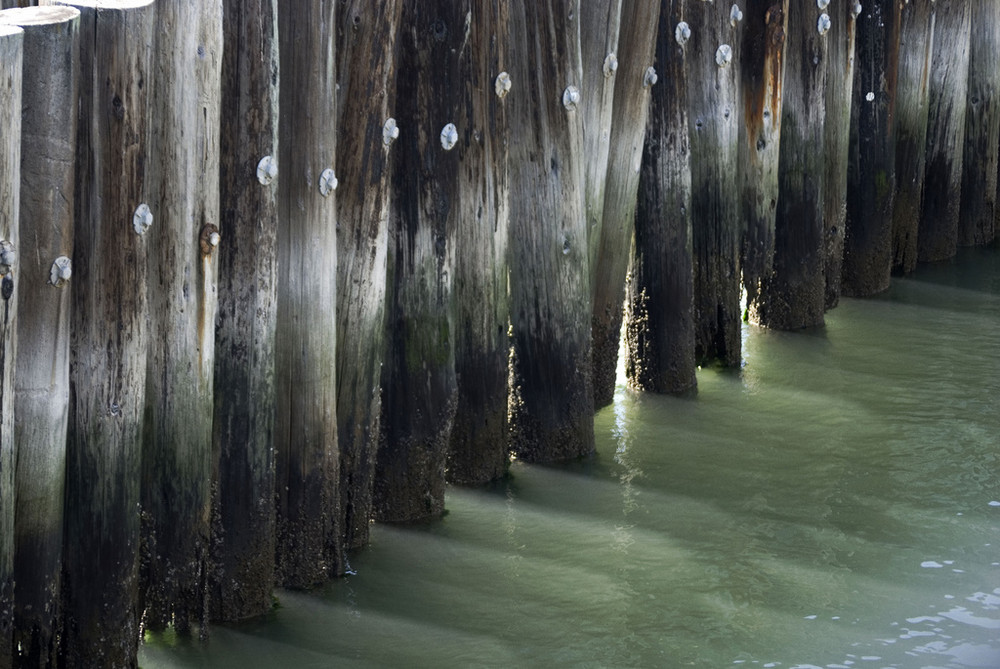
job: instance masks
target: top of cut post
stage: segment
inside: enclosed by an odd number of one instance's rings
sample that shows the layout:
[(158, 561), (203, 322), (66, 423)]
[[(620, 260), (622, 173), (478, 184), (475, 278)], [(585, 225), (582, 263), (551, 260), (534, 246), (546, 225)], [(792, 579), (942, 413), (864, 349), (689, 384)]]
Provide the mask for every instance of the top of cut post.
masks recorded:
[(14, 8), (0, 11), (0, 24), (16, 26), (28, 26), (56, 24), (74, 19), (80, 15), (79, 10), (69, 6), (44, 6), (37, 7)]
[(23, 35), (23, 30), (19, 27), (15, 25), (7, 25), (0, 22), (0, 38), (9, 37), (16, 35)]
[(99, 10), (124, 10), (143, 7), (153, 4), (154, 0), (59, 0), (58, 4), (76, 7), (92, 8)]

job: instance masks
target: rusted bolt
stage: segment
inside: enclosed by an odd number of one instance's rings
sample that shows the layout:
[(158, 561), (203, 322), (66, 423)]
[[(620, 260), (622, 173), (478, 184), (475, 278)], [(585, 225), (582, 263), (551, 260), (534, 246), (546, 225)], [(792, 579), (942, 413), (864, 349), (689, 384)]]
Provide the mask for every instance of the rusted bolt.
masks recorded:
[(612, 52), (607, 54), (603, 66), (603, 70), (605, 78), (609, 78), (618, 70), (618, 60), (616, 54)]
[(62, 287), (68, 282), (72, 275), (72, 266), (71, 259), (66, 256), (59, 256), (54, 261), (51, 267), (49, 283), (53, 286), (58, 287)]
[(318, 184), (320, 194), (324, 197), (326, 197), (337, 188), (339, 182), (332, 168), (327, 168), (321, 173)]
[(449, 123), (445, 125), (440, 134), (440, 142), (445, 151), (449, 151), (454, 147), (458, 140), (458, 133), (454, 124)]
[(386, 147), (387, 146), (391, 145), (395, 139), (399, 138), (399, 132), (400, 132), (395, 119), (391, 117), (384, 122), (383, 131), (383, 141)]
[(730, 19), (731, 24), (734, 28), (743, 18), (743, 14), (741, 10), (737, 4), (733, 4), (731, 8)]
[(217, 227), (213, 224), (209, 223), (202, 228), (199, 239), (200, 248), (202, 255), (207, 256), (212, 254), (221, 241), (221, 236)]
[(646, 69), (643, 80), (643, 87), (646, 88), (653, 86), (657, 82), (658, 78), (655, 68), (651, 66)]
[(732, 62), (732, 49), (730, 45), (726, 44), (723, 44), (717, 48), (715, 58), (716, 62), (719, 67), (726, 67)]
[(0, 240), (0, 275), (6, 275), (10, 273), (17, 260), (15, 248), (12, 242), (8, 240)]
[(276, 178), (278, 171), (277, 162), (271, 155), (262, 157), (257, 166), (256, 173), (258, 181), (263, 185), (268, 185)]
[(578, 88), (573, 85), (569, 85), (565, 90), (563, 94), (562, 100), (564, 107), (568, 110), (574, 110), (580, 99), (580, 93)]
[(133, 227), (137, 235), (143, 235), (153, 223), (153, 216), (147, 203), (142, 203), (136, 209), (133, 216)]
[(512, 83), (510, 75), (505, 71), (504, 71), (497, 75), (495, 82), (495, 91), (497, 96), (502, 99), (506, 96), (512, 87)]
[(828, 14), (824, 13), (819, 17), (817, 28), (818, 32), (822, 35), (826, 34), (829, 30), (831, 26), (831, 20)]
[(689, 39), (691, 35), (690, 25), (683, 21), (682, 21), (677, 24), (675, 31), (675, 39), (679, 45), (684, 46)]

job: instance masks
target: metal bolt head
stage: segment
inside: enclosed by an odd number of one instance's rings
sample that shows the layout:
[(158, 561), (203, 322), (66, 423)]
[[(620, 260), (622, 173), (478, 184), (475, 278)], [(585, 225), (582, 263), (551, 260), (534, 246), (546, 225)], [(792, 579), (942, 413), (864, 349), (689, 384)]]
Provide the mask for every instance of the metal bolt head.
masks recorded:
[(260, 159), (257, 166), (256, 173), (258, 181), (263, 185), (269, 185), (276, 177), (278, 173), (277, 162), (272, 156), (268, 155)]
[(6, 275), (10, 273), (17, 260), (17, 256), (13, 243), (7, 240), (0, 240), (0, 275)]
[(716, 62), (719, 67), (726, 67), (732, 62), (732, 49), (730, 45), (726, 44), (722, 44), (717, 49), (715, 57)]
[(451, 123), (447, 123), (441, 131), (440, 136), (440, 142), (445, 151), (449, 151), (454, 147), (458, 140), (459, 136), (455, 125)]
[(643, 87), (646, 88), (653, 86), (657, 82), (658, 76), (654, 67), (650, 65), (646, 70), (644, 74), (643, 83)]
[(153, 216), (147, 203), (142, 203), (136, 209), (133, 216), (133, 227), (137, 235), (143, 235), (151, 226), (153, 222)]
[(866, 101), (871, 102), (875, 101), (875, 94), (873, 91), (869, 91), (866, 95), (865, 97)]
[(383, 128), (383, 141), (385, 146), (391, 145), (395, 139), (399, 138), (399, 132), (400, 132), (395, 119), (391, 117), (385, 121)]
[(856, 19), (860, 15), (862, 11), (862, 6), (861, 2), (855, 2), (852, 7), (851, 11), (852, 15), (852, 18)]
[(603, 64), (603, 70), (605, 78), (609, 78), (618, 70), (618, 60), (615, 53), (608, 53)]
[(731, 24), (734, 28), (743, 18), (743, 14), (741, 10), (737, 4), (733, 4), (731, 8), (730, 19)]
[(72, 275), (72, 266), (71, 259), (66, 256), (59, 256), (54, 261), (50, 269), (49, 283), (55, 287), (62, 287), (68, 282)]
[(339, 183), (334, 171), (332, 168), (326, 168), (320, 175), (318, 184), (320, 194), (324, 197), (328, 197), (337, 187)]
[(574, 110), (580, 100), (580, 93), (578, 88), (573, 85), (569, 85), (564, 91), (562, 98), (562, 103), (567, 110)]
[(497, 96), (502, 99), (506, 96), (512, 87), (512, 83), (510, 75), (505, 71), (504, 71), (497, 75), (495, 82), (495, 91)]
[(830, 0), (817, 0), (817, 6), (820, 10), (824, 10), (828, 7)]
[(675, 39), (679, 45), (684, 46), (691, 36), (691, 30), (689, 24), (681, 20), (677, 25), (675, 29)]
[(824, 35), (828, 32), (832, 24), (831, 20), (828, 14), (824, 13), (819, 17), (817, 25), (817, 29), (820, 35)]
[(199, 244), (201, 252), (204, 256), (210, 256), (216, 248), (221, 243), (221, 236), (218, 227), (210, 223), (204, 226), (201, 231), (199, 237)]

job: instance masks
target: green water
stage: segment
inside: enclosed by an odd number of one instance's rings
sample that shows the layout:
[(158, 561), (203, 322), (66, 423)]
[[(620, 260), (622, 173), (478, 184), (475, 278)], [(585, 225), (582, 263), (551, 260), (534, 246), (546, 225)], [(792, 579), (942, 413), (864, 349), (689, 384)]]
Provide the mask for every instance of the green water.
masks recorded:
[(445, 519), (415, 528), (375, 526), (371, 547), (351, 559), (355, 573), (316, 593), (278, 592), (281, 606), (265, 620), (237, 626), (215, 626), (207, 644), (168, 636), (147, 640), (139, 660), (146, 669), (174, 667), (335, 667), (346, 666), (457, 667), (487, 666), (696, 667), (1000, 667), (1000, 251), (969, 251), (957, 263), (921, 269), (913, 278), (894, 280), (890, 293), (875, 300), (843, 300), (820, 333), (788, 334), (745, 328), (745, 365), (740, 373), (701, 370), (697, 399), (642, 396), (620, 389), (613, 405), (596, 416), (597, 458), (563, 467), (513, 465), (512, 480), (492, 490), (449, 489)]

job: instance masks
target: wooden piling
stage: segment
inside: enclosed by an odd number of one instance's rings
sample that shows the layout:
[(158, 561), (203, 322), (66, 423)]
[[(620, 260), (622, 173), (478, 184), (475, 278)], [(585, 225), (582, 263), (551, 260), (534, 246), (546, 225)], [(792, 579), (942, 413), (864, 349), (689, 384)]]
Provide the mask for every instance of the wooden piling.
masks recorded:
[(508, 245), (508, 97), (506, 68), (510, 66), (508, 3), (495, 1), (475, 5), (481, 8), (469, 37), (472, 61), (468, 66), (467, 121), (473, 129), (474, 142), (468, 142), (458, 157), (463, 167), (458, 174), (464, 223), (456, 227), (453, 245), (455, 278), (453, 282), (455, 367), (458, 392), (446, 475), (454, 483), (482, 483), (502, 477), (507, 472), (509, 428), (507, 418), (509, 338)]
[(146, 628), (158, 631), (172, 622), (183, 633), (191, 622), (206, 622), (211, 498), (213, 393), (219, 230), (219, 118), (222, 0), (161, 0), (157, 5), (150, 139), (149, 182), (156, 229), (148, 238), (148, 291), (150, 327), (147, 379), (146, 410), (143, 438), (143, 551), (140, 588)]
[[(15, 452), (13, 408), (17, 299), (13, 294), (14, 278), (11, 267), (0, 280), (5, 318), (0, 325), (0, 669), (12, 667), (12, 630), (14, 615), (14, 581), (13, 576), (15, 545)], [(0, 126), (0, 224), (0, 238), (16, 243), (19, 214), (23, 33), (19, 27), (0, 24), (0, 116), (5, 120)]]
[[(337, 216), (334, 183), (337, 154), (336, 26), (334, 0), (309, 3), (278, 3), (280, 75), (278, 211), (278, 295), (276, 345), (277, 409), (275, 427), (277, 509), (277, 581), (282, 585), (301, 588), (316, 585), (341, 572), (343, 560), (338, 532), (338, 450), (336, 412), (336, 362), (338, 335), (336, 330), (337, 280)], [(357, 186), (343, 178), (347, 190)]]
[(738, 173), (740, 116), (742, 109), (738, 60), (741, 49), (742, 21), (734, 21), (731, 5), (724, 3), (691, 2), (687, 5), (690, 36), (687, 45), (687, 81), (692, 181), (692, 242), (693, 254), (696, 354), (699, 364), (717, 362), (736, 368), (741, 362), (741, 271), (740, 262), (741, 228)]
[(952, 258), (957, 251), (968, 83), (971, 9), (966, 0), (937, 0), (933, 42), (940, 47), (934, 49), (931, 61), (929, 84), (929, 107), (926, 143), (924, 188), (918, 235), (918, 259), (927, 263)]
[(625, 365), (627, 380), (632, 387), (653, 392), (678, 394), (693, 391), (696, 387), (695, 343), (691, 238), (691, 183), (687, 88), (685, 73), (687, 53), (684, 43), (675, 36), (686, 14), (687, 0), (667, 0), (661, 4), (655, 62), (660, 81), (652, 88), (638, 192), (633, 253), (627, 285), (625, 324)]
[(632, 251), (637, 195), (651, 92), (660, 80), (654, 61), (661, 2), (657, 0), (626, 0), (622, 3), (619, 56), (620, 66), (616, 77), (611, 130), (611, 146), (604, 190), (602, 222), (599, 229), (600, 237), (596, 266), (591, 269), (593, 298), (593, 362), (595, 409), (612, 404), (616, 385), (626, 279)]
[(843, 263), (843, 293), (855, 297), (867, 297), (889, 289), (892, 260), (892, 215), (896, 188), (895, 167), (895, 138), (892, 132), (897, 86), (901, 7), (895, 0), (868, 0), (858, 18), (856, 69), (851, 118), (850, 168), (848, 174), (847, 224)]
[[(831, 25), (827, 35), (829, 68), (827, 74), (825, 97), (824, 148), (826, 155), (823, 183), (825, 264), (824, 268), (825, 290), (825, 307), (828, 311), (838, 304), (842, 289), (844, 246), (847, 222), (847, 210), (852, 101), (856, 75), (856, 60), (855, 55), (858, 18), (854, 14), (858, 2), (840, 0), (829, 5), (827, 9), (831, 18)], [(863, 10), (868, 11), (867, 3), (861, 3)]]
[(18, 355), (15, 385), (15, 439), (18, 445), (16, 476), (15, 571), (17, 584), (14, 641), (15, 654), (22, 666), (52, 666), (57, 662), (63, 541), (63, 512), (69, 389), (70, 289), (66, 272), (71, 272), (79, 67), (79, 10), (67, 7), (45, 7), (0, 11), (0, 22), (24, 28), (24, 78), (33, 83), (22, 90), (20, 214), (18, 268)]
[(336, 117), (341, 188), (338, 192), (337, 309), (337, 418), (340, 452), (340, 514), (345, 547), (350, 548), (367, 544), (372, 504), (372, 491), (379, 434), (381, 395), (380, 383), (385, 343), (385, 307), (387, 238), (391, 173), (386, 159), (400, 133), (417, 133), (417, 128), (400, 128), (393, 118), (396, 41), (402, 0), (386, 0), (375, 5), (365, 0), (349, 0), (338, 5), (337, 78), (339, 85)]
[(739, 174), (741, 190), (743, 234), (741, 267), (748, 304), (755, 302), (760, 290), (761, 282), (772, 270), (774, 254), (776, 206), (779, 188), (778, 175), (786, 35), (787, 31), (788, 0), (752, 0), (745, 5), (742, 47), (738, 65), (742, 89), (741, 124), (739, 136)]
[(584, 212), (583, 130), (579, 107), (581, 96), (593, 94), (581, 89), (582, 73), (580, 46), (580, 0), (519, 0), (511, 4), (511, 54), (514, 58), (510, 111), (510, 162), (518, 167), (510, 174), (511, 302), (513, 345), (511, 417), (512, 423), (512, 449), (519, 458), (534, 462), (564, 460), (594, 452), (591, 358), (591, 294), (586, 219)]
[(897, 91), (893, 129), (896, 145), (895, 155), (896, 191), (892, 223), (892, 254), (893, 272), (908, 273), (915, 269), (917, 261), (917, 241), (924, 186), (931, 64), (934, 48), (936, 6), (933, 0), (914, 0), (904, 4), (901, 10), (899, 56), (897, 75)]
[(764, 326), (787, 330), (822, 325), (825, 303), (824, 269), (826, 254), (823, 232), (824, 125), (827, 60), (827, 34), (832, 19), (812, 3), (791, 2), (789, 6), (779, 165), (779, 189), (775, 225), (775, 253), (772, 273), (764, 277), (758, 299), (749, 305), (750, 318)]
[(219, 267), (218, 320), (215, 333), (215, 394), (214, 434), (217, 457), (212, 549), (215, 571), (210, 586), (211, 619), (237, 620), (263, 614), (272, 607), (275, 547), (275, 497), (274, 424), (276, 407), (275, 346), (278, 271), (277, 258), (278, 209), (277, 202), (279, 71), (277, 0), (224, 0), (224, 23), (220, 128), (220, 214), (225, 240), (217, 250)]
[(145, 172), (150, 160), (148, 148), (149, 93), (154, 87), (151, 62), (155, 8), (150, 0), (76, 0), (70, 4), (80, 10), (81, 73), (72, 290), (72, 325), (65, 520), (63, 666), (134, 666), (139, 638), (138, 571), (141, 430), (145, 398), (147, 335), (146, 266), (146, 235), (156, 234), (156, 212), (150, 208)]
[(992, 243), (996, 235), (996, 222), (1000, 213), (997, 208), (998, 168), (1000, 153), (1000, 14), (995, 0), (971, 0), (971, 13), (970, 54), (962, 185), (961, 208), (958, 243), (962, 246), (985, 245)]

